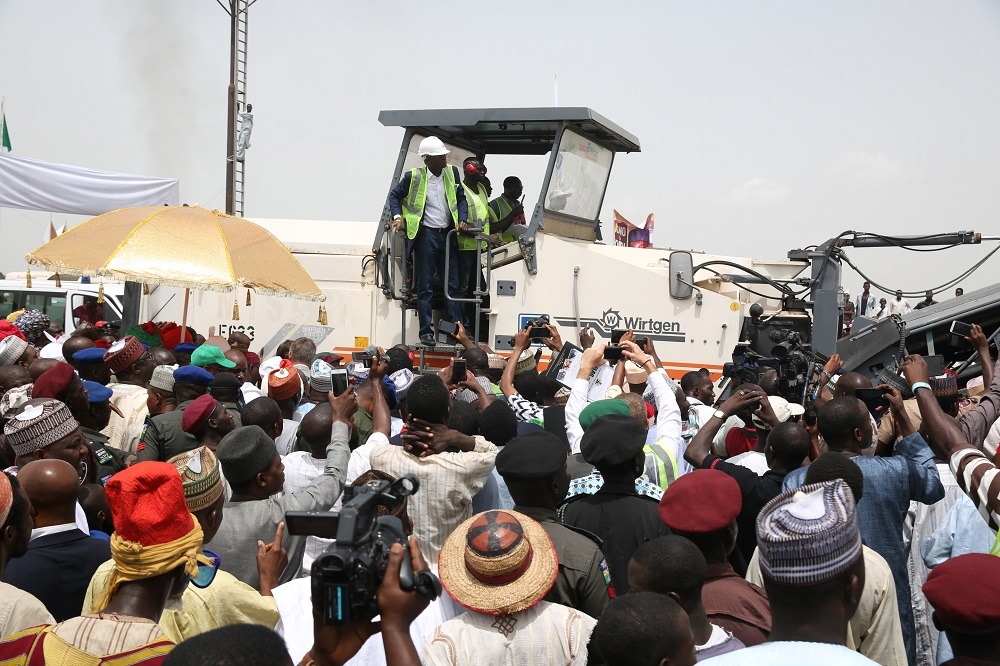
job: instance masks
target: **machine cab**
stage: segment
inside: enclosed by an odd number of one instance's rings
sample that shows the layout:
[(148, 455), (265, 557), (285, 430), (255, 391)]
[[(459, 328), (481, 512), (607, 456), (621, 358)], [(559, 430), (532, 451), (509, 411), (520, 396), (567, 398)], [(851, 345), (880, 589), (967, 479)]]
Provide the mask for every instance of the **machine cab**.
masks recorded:
[[(489, 269), (523, 260), (529, 274), (536, 274), (538, 257), (534, 251), (535, 235), (540, 232), (587, 241), (600, 240), (600, 213), (616, 152), (639, 152), (639, 139), (588, 108), (542, 107), (514, 109), (403, 110), (381, 112), (378, 120), (386, 127), (404, 127), (404, 135), (390, 186), (395, 186), (408, 169), (424, 166), (416, 148), (422, 139), (435, 135), (449, 147), (448, 163), (461, 169), (464, 160), (472, 155), (487, 164), (490, 155), (548, 156), (543, 178), (536, 192), (526, 186), (524, 201), (526, 227), (518, 241), (484, 251), (482, 261), (486, 271), (485, 286), (480, 296), (488, 297)], [(404, 313), (413, 297), (403, 234), (390, 233), (391, 213), (386, 202), (373, 244), (373, 252), (377, 259), (380, 288), (386, 297), (400, 302)], [(494, 183), (493, 197), (499, 196), (502, 190), (499, 183)], [(477, 307), (487, 299), (478, 297)]]

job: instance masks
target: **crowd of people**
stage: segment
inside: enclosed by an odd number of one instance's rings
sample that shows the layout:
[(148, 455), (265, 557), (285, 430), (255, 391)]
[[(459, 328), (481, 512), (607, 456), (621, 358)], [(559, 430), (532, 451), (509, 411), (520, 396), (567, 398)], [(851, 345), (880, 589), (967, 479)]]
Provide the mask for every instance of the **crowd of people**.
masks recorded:
[[(956, 374), (930, 376), (921, 356), (907, 357), (895, 382), (878, 386), (885, 403), (870, 407), (854, 394), (873, 385), (833, 356), (816, 375), (816, 392), (808, 407), (785, 400), (773, 369), (720, 395), (707, 370), (669, 378), (651, 342), (624, 333), (621, 360), (605, 360), (606, 345), (584, 334), (579, 372), (563, 384), (538, 369), (542, 351), (527, 329), (517, 333), (509, 358), (471, 341), (458, 320), (459, 358), (437, 372), (420, 372), (408, 347), (374, 348), (357, 358), (320, 350), (308, 337), (283, 342), (269, 359), (252, 352), (245, 334), (203, 337), (187, 327), (149, 322), (123, 331), (89, 324), (63, 335), (39, 312), (21, 312), (0, 323), (0, 411), (5, 471), (0, 477), (0, 664), (41, 664), (546, 664), (870, 664), (922, 666), (1000, 663), (999, 469), (1000, 370), (978, 325), (970, 336), (983, 372), (960, 391)], [(322, 592), (331, 533), (292, 527), (289, 512), (322, 515), (401, 478), (417, 479), (418, 491), (381, 502), (378, 514), (395, 518), (408, 539), (392, 545), (366, 602), (380, 614), (331, 623), (315, 607)], [(590, 377), (610, 362), (613, 382), (594, 400)], [(558, 328), (551, 324), (545, 343), (555, 354), (564, 345)], [(441, 585), (413, 586), (416, 574)]]
[[(851, 324), (855, 318), (862, 317), (876, 321), (895, 316), (901, 316), (916, 310), (920, 310), (939, 303), (934, 299), (936, 293), (931, 290), (926, 291), (924, 298), (914, 306), (904, 297), (902, 290), (898, 290), (889, 298), (884, 297), (877, 299), (875, 295), (871, 290), (871, 283), (865, 280), (860, 294), (851, 301), (849, 293), (844, 308), (844, 325), (847, 332), (851, 330)], [(964, 288), (957, 287), (954, 294), (956, 299), (964, 295)]]

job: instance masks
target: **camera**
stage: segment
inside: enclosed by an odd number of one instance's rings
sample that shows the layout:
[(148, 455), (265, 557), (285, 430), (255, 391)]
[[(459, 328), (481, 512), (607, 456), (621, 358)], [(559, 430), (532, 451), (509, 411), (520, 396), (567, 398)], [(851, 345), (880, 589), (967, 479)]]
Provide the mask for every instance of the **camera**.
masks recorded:
[[(753, 350), (749, 342), (739, 342), (733, 352), (733, 361), (724, 365), (723, 375), (741, 383), (759, 384), (761, 375), (772, 369), (777, 373), (774, 384), (775, 393), (794, 403), (802, 403), (811, 375), (811, 369), (814, 363), (824, 363), (827, 358), (815, 352), (800, 332), (793, 329), (775, 329), (768, 332), (767, 338), (773, 345), (770, 349), (770, 357), (765, 357)], [(765, 342), (761, 337), (758, 341), (758, 347)]]
[[(345, 489), (345, 501), (340, 512), (287, 512), (285, 519), (290, 534), (334, 538), (334, 542), (313, 562), (311, 576), (312, 603), (326, 624), (343, 624), (372, 618), (378, 614), (376, 595), (385, 573), (392, 544), (399, 543), (405, 547), (400, 572), (400, 584), (403, 590), (415, 590), (433, 600), (441, 593), (441, 585), (437, 577), (428, 570), (414, 573), (402, 522), (397, 516), (378, 514), (378, 506), (394, 509), (407, 497), (418, 490), (419, 482), (416, 476), (408, 474), (391, 483), (383, 480), (374, 480), (365, 485)], [(347, 499), (347, 490), (353, 490), (352, 496)]]
[(371, 369), (378, 361), (389, 362), (388, 356), (378, 357), (376, 347), (370, 345), (360, 352), (352, 352), (352, 361), (363, 363), (364, 367)]

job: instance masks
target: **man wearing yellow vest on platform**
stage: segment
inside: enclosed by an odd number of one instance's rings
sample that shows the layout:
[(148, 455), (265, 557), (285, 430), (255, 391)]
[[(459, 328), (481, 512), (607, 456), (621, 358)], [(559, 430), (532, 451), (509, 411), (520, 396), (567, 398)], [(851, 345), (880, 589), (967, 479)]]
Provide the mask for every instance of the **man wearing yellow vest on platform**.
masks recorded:
[[(433, 346), (432, 314), (433, 276), (436, 270), (443, 282), (447, 280), (449, 295), (459, 295), (458, 268), (458, 249), (456, 241), (452, 237), (448, 265), (445, 261), (445, 249), (449, 231), (454, 228), (464, 232), (468, 227), (468, 205), (457, 167), (446, 164), (449, 151), (438, 137), (427, 137), (420, 142), (418, 152), (426, 166), (415, 168), (404, 174), (388, 196), (393, 228), (399, 230), (405, 224), (408, 252), (412, 250), (416, 281), (420, 343)], [(464, 320), (458, 303), (445, 300), (447, 320), (457, 322)]]
[(521, 234), (526, 229), (526, 223), (521, 199), (523, 191), (522, 183), (517, 176), (509, 176), (503, 180), (503, 194), (489, 202), (494, 222), (493, 231), (499, 235), (500, 241), (504, 244), (517, 241)]
[[(468, 157), (463, 163), (465, 193), (468, 204), (468, 227), (481, 230), (482, 235), (489, 235), (492, 213), (489, 203), (489, 190), (486, 180), (487, 169), (477, 157)], [(472, 298), (481, 272), (481, 263), (477, 263), (476, 244), (480, 242), (484, 253), (488, 248), (486, 241), (475, 241), (476, 233), (460, 233), (458, 235), (458, 259), (459, 293), (463, 298)], [(472, 327), (475, 314), (474, 303), (462, 303), (464, 315), (463, 322), (467, 329)], [(491, 241), (499, 244), (499, 238), (491, 236)]]

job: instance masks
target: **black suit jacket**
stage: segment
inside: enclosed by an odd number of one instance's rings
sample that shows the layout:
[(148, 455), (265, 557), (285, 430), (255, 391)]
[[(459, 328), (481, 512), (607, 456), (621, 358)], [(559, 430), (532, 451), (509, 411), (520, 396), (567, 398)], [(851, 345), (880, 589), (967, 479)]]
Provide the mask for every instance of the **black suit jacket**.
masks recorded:
[(30, 593), (42, 602), (58, 622), (80, 615), (85, 594), (90, 581), (97, 568), (111, 558), (109, 542), (89, 536), (78, 529), (74, 529), (40, 537), (29, 542), (27, 552), (21, 557), (11, 559), (3, 573), (3, 581)]

